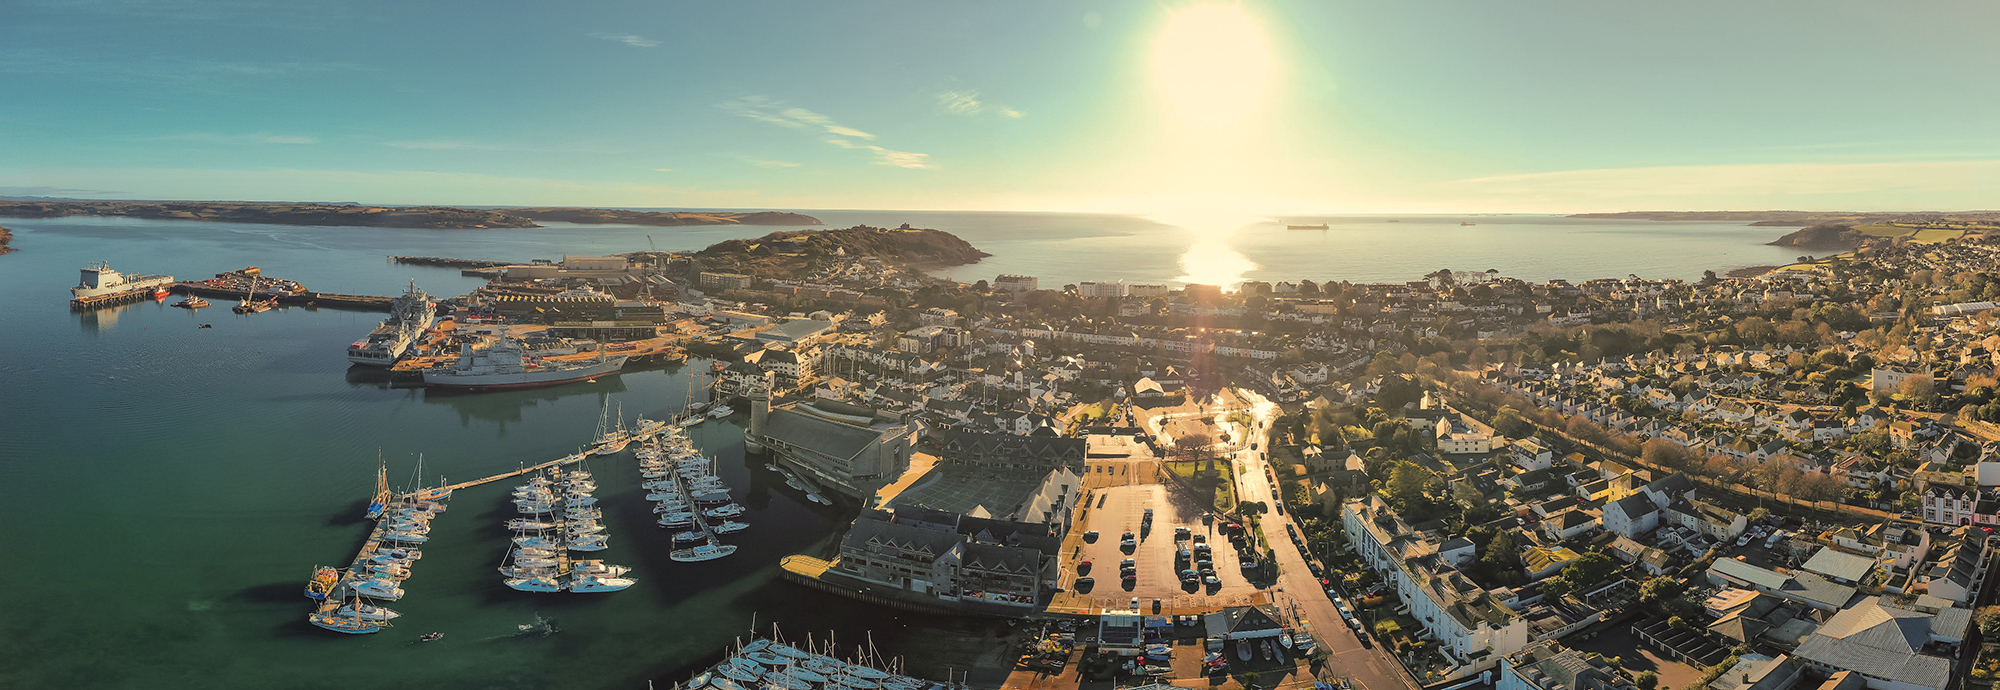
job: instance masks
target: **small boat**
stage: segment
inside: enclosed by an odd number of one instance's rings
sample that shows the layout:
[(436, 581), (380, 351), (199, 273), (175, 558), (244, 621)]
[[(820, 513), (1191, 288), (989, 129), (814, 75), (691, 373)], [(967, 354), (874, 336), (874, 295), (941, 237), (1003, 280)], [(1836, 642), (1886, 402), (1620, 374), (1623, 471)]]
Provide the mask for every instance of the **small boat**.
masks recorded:
[(506, 524), (507, 529), (516, 531), (529, 530), (543, 530), (552, 529), (556, 527), (555, 523), (533, 520), (526, 518), (514, 518), (509, 520)]
[(594, 593), (619, 591), (628, 588), (634, 584), (635, 580), (624, 578), (603, 577), (595, 575), (586, 575), (573, 578), (569, 586), (569, 591), (577, 593)]
[(608, 538), (602, 535), (594, 535), (571, 541), (566, 548), (571, 551), (600, 551), (608, 548)]
[(1470, 222), (1462, 222), (1458, 225), (1463, 226), (1474, 226), (1477, 224)]
[(338, 569), (325, 566), (317, 566), (305, 589), (305, 596), (315, 600), (325, 600), (338, 583), (340, 577)]
[(715, 419), (723, 419), (733, 414), (733, 409), (727, 406), (721, 406), (712, 410), (707, 413), (707, 417)]
[(157, 301), (162, 301), (172, 293), (163, 287), (156, 287), (152, 293), (152, 298)]
[(198, 309), (210, 306), (210, 302), (197, 296), (190, 296), (171, 305), (174, 307), (188, 309)]
[(690, 427), (701, 424), (702, 422), (706, 421), (706, 417), (697, 415), (689, 417), (678, 422), (677, 426), (684, 428)]
[(667, 527), (684, 527), (692, 524), (694, 515), (689, 512), (676, 512), (663, 515), (658, 521), (659, 525)]
[(572, 563), (572, 574), (579, 575), (593, 575), (610, 578), (620, 577), (632, 571), (628, 566), (604, 564), (602, 560), (581, 560)]
[(727, 491), (713, 491), (709, 492), (696, 494), (693, 498), (696, 503), (705, 504), (723, 504), (733, 502)]
[(1246, 662), (1251, 660), (1253, 655), (1251, 648), (1251, 642), (1247, 639), (1238, 639), (1236, 647), (1236, 652), (1239, 659)]
[(1294, 645), (1294, 640), (1289, 632), (1282, 633), (1278, 639), (1279, 646), (1286, 649), (1291, 649)]
[(708, 535), (699, 531), (685, 531), (676, 533), (673, 538), (676, 543), (699, 543), (707, 541)]
[(747, 511), (739, 504), (732, 503), (704, 511), (703, 515), (707, 517), (720, 518), (725, 518), (738, 516)]
[(380, 622), (372, 621), (326, 613), (311, 613), (308, 619), (311, 624), (324, 629), (349, 634), (366, 634), (379, 632), (383, 626)]
[(393, 601), (401, 598), (405, 593), (404, 589), (399, 588), (393, 580), (374, 578), (354, 582), (350, 582), (348, 586), (357, 593), (371, 598), (389, 600)]
[(713, 560), (725, 557), (734, 553), (738, 547), (732, 545), (711, 543), (686, 549), (678, 549), (671, 552), (670, 559), (677, 562), (699, 562)]
[(423, 635), (419, 638), (421, 642), (430, 642), (442, 639), (444, 635), (442, 632), (432, 632)]
[(400, 617), (399, 613), (390, 609), (374, 606), (357, 600), (335, 611), (336, 615), (345, 617), (371, 621), (383, 621)]
[(729, 534), (742, 531), (748, 528), (749, 524), (726, 520), (712, 527), (712, 531), (718, 534)]
[(535, 592), (560, 592), (562, 588), (553, 577), (538, 576), (525, 578), (511, 578), (504, 581), (507, 586), (518, 591)]
[(1273, 643), (1268, 639), (1262, 641), (1258, 646), (1261, 658), (1268, 661), (1274, 657)]

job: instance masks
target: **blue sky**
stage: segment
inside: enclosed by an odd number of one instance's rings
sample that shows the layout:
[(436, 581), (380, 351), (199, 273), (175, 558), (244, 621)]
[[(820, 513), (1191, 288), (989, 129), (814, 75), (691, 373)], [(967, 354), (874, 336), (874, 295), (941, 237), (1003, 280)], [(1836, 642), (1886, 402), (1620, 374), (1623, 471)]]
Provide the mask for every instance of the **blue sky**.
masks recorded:
[[(267, 2), (260, 0), (6, 0), (0, 35), (0, 194), (92, 197), (773, 208), (897, 208), (1139, 211), (1198, 182), (1154, 176), (1163, 161), (1198, 169), (1213, 152), (1189, 131), (1165, 137), (1155, 51), (1169, 17), (1206, 2), (409, 2)], [(1231, 173), (1263, 212), (1516, 211), (1749, 208), (1952, 209), (2000, 207), (2000, 56), (1986, 46), (2000, 6), (1984, 2), (1580, 2), (1437, 0), (1326, 2), (1223, 2), (1253, 20), (1273, 63), (1271, 93), (1240, 126), (1251, 132)]]

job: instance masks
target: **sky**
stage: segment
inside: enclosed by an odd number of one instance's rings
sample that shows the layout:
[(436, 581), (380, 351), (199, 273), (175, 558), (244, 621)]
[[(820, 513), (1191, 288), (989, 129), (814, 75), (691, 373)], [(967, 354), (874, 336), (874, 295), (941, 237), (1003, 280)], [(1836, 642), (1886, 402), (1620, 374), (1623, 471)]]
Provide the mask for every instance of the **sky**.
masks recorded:
[(1692, 1), (1665, 3), (1522, 0), (1165, 0), (1122, 2), (671, 2), (662, 0), (421, 2), (214, 0), (0, 0), (0, 196), (715, 208), (1032, 210), (1173, 213), (1566, 212), (1660, 209), (1942, 210), (2000, 208), (2000, 56), (1985, 34), (2000, 23), (2000, 2)]

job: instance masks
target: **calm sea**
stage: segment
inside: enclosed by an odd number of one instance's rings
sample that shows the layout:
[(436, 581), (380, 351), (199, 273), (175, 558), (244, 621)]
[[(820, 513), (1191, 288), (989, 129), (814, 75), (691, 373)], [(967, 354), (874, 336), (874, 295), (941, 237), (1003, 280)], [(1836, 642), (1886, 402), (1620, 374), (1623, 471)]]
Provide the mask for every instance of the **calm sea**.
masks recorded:
[[(196, 278), (251, 265), (322, 291), (390, 295), (412, 278), (436, 295), (461, 295), (479, 283), (454, 271), (390, 264), (391, 254), (519, 260), (644, 249), (686, 249), (773, 229), (567, 227), (515, 230), (384, 230), (72, 218), (6, 221), (20, 250), (0, 263), (0, 504), (10, 508), (0, 545), (0, 688), (238, 687), (639, 688), (649, 679), (672, 680), (751, 628), (778, 622), (789, 636), (835, 634), (844, 645), (866, 640), (932, 678), (999, 655), (994, 625), (895, 614), (775, 580), (777, 558), (826, 544), (845, 516), (801, 501), (759, 463), (744, 463), (738, 428), (713, 422), (695, 432), (750, 511), (737, 555), (710, 564), (672, 564), (667, 531), (654, 527), (630, 459), (593, 460), (613, 540), (605, 560), (635, 566), (639, 586), (617, 594), (556, 596), (514, 593), (499, 582), (508, 482), (462, 491), (440, 519), (397, 608), (405, 617), (383, 635), (347, 638), (309, 627), (300, 590), (313, 565), (345, 563), (367, 530), (358, 517), (380, 452), (400, 484), (421, 454), (428, 480), (475, 478), (570, 453), (588, 439), (604, 404), (659, 419), (684, 401), (691, 369), (676, 366), (631, 372), (601, 382), (530, 391), (441, 396), (350, 379), (342, 349), (380, 320), (380, 314), (289, 308), (253, 316), (235, 316), (224, 301), (195, 314), (149, 302), (76, 315), (66, 310), (66, 291), (86, 263), (108, 259), (115, 269)], [(1253, 225), (1228, 240), (1253, 264), (1250, 277), (1402, 281), (1441, 267), (1500, 271), (1521, 277), (1696, 276), (1701, 270), (1782, 261), (1789, 252), (1759, 246), (1784, 230), (1722, 225), (1584, 222), (1515, 216), (1473, 219), (1410, 218), (1399, 224), (1345, 219), (1323, 233)], [(995, 257), (946, 273), (969, 281), (1002, 273), (1038, 274), (1046, 285), (1087, 280), (1170, 281), (1181, 275), (1191, 234), (1142, 220), (1106, 216), (814, 211), (830, 225), (907, 223), (957, 232)], [(538, 640), (510, 636), (538, 614), (556, 619), (564, 632)], [(440, 643), (416, 643), (418, 634), (446, 632)]]

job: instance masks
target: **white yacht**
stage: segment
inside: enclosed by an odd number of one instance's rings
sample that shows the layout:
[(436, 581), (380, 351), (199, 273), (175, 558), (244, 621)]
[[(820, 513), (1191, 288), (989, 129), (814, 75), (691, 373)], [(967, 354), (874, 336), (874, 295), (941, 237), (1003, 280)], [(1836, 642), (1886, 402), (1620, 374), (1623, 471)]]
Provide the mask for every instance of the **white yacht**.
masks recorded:
[(393, 601), (401, 598), (405, 592), (392, 580), (376, 578), (371, 578), (358, 581), (351, 581), (348, 586), (361, 595), (373, 598)]
[(698, 562), (718, 559), (733, 554), (738, 547), (732, 545), (711, 543), (684, 549), (678, 549), (671, 552), (670, 557), (674, 562)]
[(562, 587), (553, 577), (543, 576), (521, 578), (510, 578), (504, 581), (507, 586), (518, 591), (537, 592), (553, 592), (562, 591)]
[(343, 617), (369, 621), (385, 621), (399, 617), (400, 613), (390, 609), (375, 606), (356, 600), (336, 610), (335, 615)]
[(572, 576), (569, 586), (569, 591), (577, 593), (595, 593), (620, 591), (633, 585), (635, 581), (631, 579), (621, 578), (610, 578), (593, 575)]

